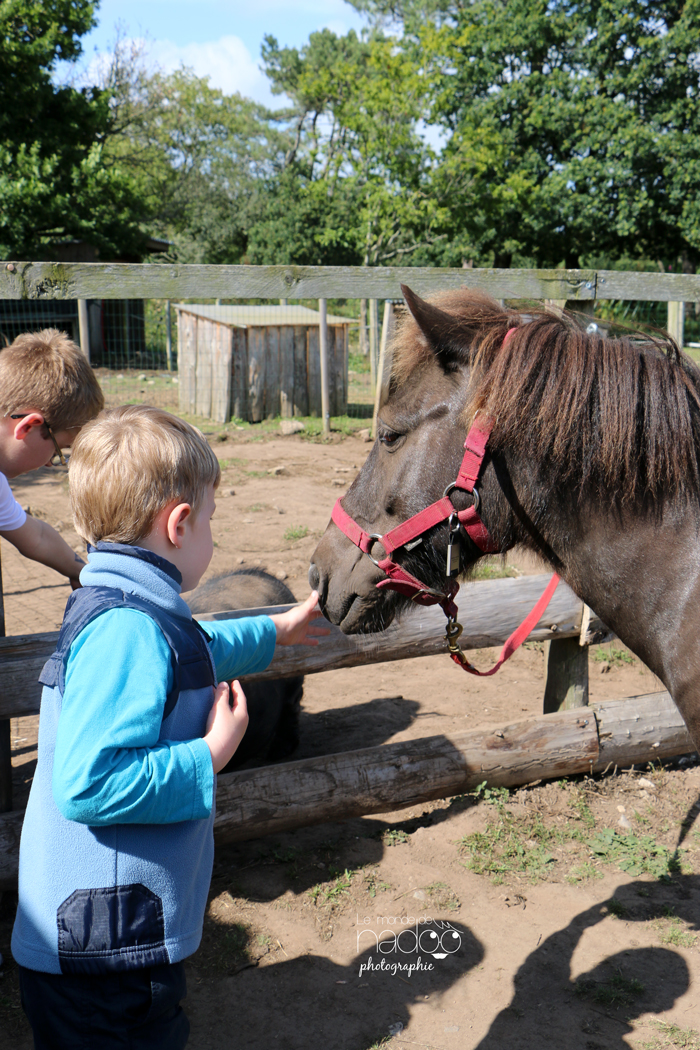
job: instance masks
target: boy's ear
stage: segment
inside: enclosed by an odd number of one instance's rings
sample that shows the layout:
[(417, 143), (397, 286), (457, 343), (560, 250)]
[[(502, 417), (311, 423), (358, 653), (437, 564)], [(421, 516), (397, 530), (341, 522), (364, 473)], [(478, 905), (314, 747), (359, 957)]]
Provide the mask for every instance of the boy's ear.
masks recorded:
[(186, 524), (192, 513), (191, 505), (187, 503), (181, 503), (174, 506), (167, 514), (166, 527), (166, 533), (169, 540), (174, 546), (181, 549), (186, 529)]
[(13, 422), (16, 424), (13, 431), (14, 437), (18, 440), (24, 440), (29, 434), (34, 427), (41, 425), (45, 422), (43, 415), (37, 411), (32, 411)]

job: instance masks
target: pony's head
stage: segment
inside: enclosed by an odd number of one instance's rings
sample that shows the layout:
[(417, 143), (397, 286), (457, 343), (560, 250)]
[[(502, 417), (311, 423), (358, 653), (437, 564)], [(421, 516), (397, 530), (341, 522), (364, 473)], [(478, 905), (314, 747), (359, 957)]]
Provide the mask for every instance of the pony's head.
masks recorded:
[[(671, 343), (607, 338), (573, 318), (535, 309), (524, 314), (503, 307), (489, 297), (462, 289), (422, 299), (403, 287), (408, 312), (393, 341), (389, 396), (378, 417), (375, 443), (364, 466), (341, 502), (345, 511), (367, 533), (380, 537), (440, 498), (459, 470), (465, 438), (473, 420), (481, 411), (494, 422), (479, 480), (480, 515), (496, 547), (502, 550), (524, 541), (557, 567), (557, 530), (544, 498), (574, 503), (593, 490), (611, 506), (698, 486), (697, 439), (697, 375)], [(332, 521), (313, 556), (308, 580), (319, 592), (323, 613), (347, 633), (382, 630), (406, 599), (377, 585), (385, 576), (376, 563), (385, 556), (380, 540), (365, 554)], [(444, 590), (449, 527), (446, 521), (431, 528), (416, 545), (398, 550), (394, 557), (402, 567), (434, 590)], [(465, 574), (483, 553), (463, 532), (460, 536), (460, 572)], [(468, 493), (456, 490), (450, 494), (456, 511), (463, 510), (473, 501)]]

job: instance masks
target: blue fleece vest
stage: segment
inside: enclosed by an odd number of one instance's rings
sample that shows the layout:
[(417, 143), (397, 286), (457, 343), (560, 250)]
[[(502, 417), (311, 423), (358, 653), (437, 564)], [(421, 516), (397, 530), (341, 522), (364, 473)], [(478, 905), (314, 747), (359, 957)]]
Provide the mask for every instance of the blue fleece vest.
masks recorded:
[[(170, 648), (174, 682), (166, 701), (159, 740), (180, 741), (203, 736), (216, 682), (216, 673), (203, 629), (195, 622), (136, 595), (111, 587), (91, 586), (75, 591), (68, 603), (56, 650), (43, 669), (39, 759), (23, 827), (20, 866), (20, 905), (13, 935), (13, 955), (21, 965), (44, 972), (93, 974), (138, 968), (178, 961), (193, 953), (199, 944), (213, 860), (213, 809), (209, 818), (169, 824), (118, 824), (95, 828), (63, 818), (52, 795), (53, 758), (69, 648), (84, 628), (101, 613), (114, 609), (135, 609), (150, 616), (160, 628)], [(162, 572), (174, 567), (144, 550), (108, 545), (111, 551), (153, 563)]]

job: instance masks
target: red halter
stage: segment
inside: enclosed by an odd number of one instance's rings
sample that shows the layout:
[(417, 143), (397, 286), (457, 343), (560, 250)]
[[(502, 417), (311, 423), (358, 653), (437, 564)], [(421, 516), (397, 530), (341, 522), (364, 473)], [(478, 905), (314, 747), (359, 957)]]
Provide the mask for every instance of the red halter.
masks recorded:
[[(495, 673), (529, 634), (543, 614), (559, 581), (558, 575), (554, 574), (544, 593), (526, 619), (507, 640), (495, 666), (486, 672), (478, 671), (467, 659), (457, 643), (463, 629), (457, 621), (458, 610), (454, 600), (460, 585), (453, 577), (459, 570), (459, 532), (461, 527), (483, 553), (503, 552), (490, 536), (478, 513), (480, 501), (476, 487), (494, 420), (484, 416), (479, 424), (477, 415), (467, 436), (464, 455), (456, 480), (448, 486), (442, 498), (383, 535), (366, 533), (347, 513), (338, 498), (331, 516), (332, 520), (348, 538), (386, 574), (386, 578), (379, 581), (376, 587), (394, 590), (421, 605), (440, 605), (447, 618), (446, 639), (452, 660), (474, 675), (487, 676)], [(392, 553), (401, 547), (409, 551), (422, 542), (424, 532), (446, 520), (451, 524), (448, 544), (445, 591), (439, 591), (429, 587), (391, 559)], [(448, 497), (455, 488), (465, 491), (474, 497), (474, 503), (465, 510), (457, 511)], [(371, 556), (371, 547), (379, 541), (386, 551), (386, 557), (378, 561)], [(515, 329), (511, 329), (506, 336), (505, 342)]]

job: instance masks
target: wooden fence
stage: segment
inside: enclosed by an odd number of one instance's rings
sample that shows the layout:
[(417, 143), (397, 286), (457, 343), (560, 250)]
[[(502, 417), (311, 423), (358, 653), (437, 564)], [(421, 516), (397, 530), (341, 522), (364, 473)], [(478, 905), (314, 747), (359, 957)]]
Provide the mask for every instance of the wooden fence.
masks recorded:
[[(215, 834), (219, 842), (233, 841), (319, 822), (396, 809), (467, 791), (484, 781), (492, 785), (513, 785), (544, 777), (601, 771), (613, 763), (626, 764), (691, 751), (693, 746), (682, 719), (666, 693), (586, 707), (587, 694), (575, 693), (559, 678), (550, 698), (552, 713), (506, 726), (472, 731), (451, 737), (434, 737), (239, 772), (219, 778)], [(416, 608), (379, 635), (346, 636), (335, 626), (319, 648), (279, 648), (269, 668), (248, 678), (262, 680), (444, 653), (444, 616), (438, 608)], [(461, 591), (462, 645), (467, 650), (503, 644), (545, 588), (546, 575), (468, 584)], [(0, 639), (0, 719), (38, 713), (40, 697), (37, 675), (55, 646), (57, 632)], [(587, 644), (602, 637), (607, 629), (562, 582), (546, 612), (529, 637), (551, 646), (575, 646), (587, 658)], [(22, 812), (9, 812), (0, 816), (0, 887), (11, 885), (16, 876)], [(201, 621), (283, 611), (287, 606), (200, 615)], [(454, 670), (459, 689), (467, 686)]]
[[(324, 317), (326, 298), (398, 299), (402, 282), (421, 294), (462, 286), (487, 292), (496, 298), (545, 300), (590, 309), (596, 299), (666, 301), (669, 305), (669, 329), (680, 344), (683, 340), (683, 302), (700, 302), (700, 276), (599, 270), (551, 270), (248, 266), (57, 263), (0, 261), (0, 299), (21, 300), (102, 299), (182, 299), (201, 298), (319, 299)], [(605, 628), (561, 585), (545, 618), (531, 637), (543, 639), (548, 647), (544, 710), (590, 731), (573, 767), (598, 768), (602, 755), (659, 755), (691, 749), (690, 740), (666, 694), (638, 706), (628, 700), (621, 739), (629, 741), (616, 752), (602, 743), (600, 715), (561, 714), (562, 710), (587, 703), (587, 649), (581, 643)], [(429, 764), (431, 779), (439, 764), (435, 742), (417, 742), (374, 749), (365, 762), (341, 756), (222, 777), (220, 799), (224, 805), (217, 824), (219, 838), (258, 833), (275, 825), (269, 811), (279, 796), (290, 811), (289, 800), (299, 792), (299, 804), (289, 826), (331, 817), (332, 807), (304, 802), (301, 784), (308, 774), (326, 794), (334, 776), (344, 783), (341, 766), (362, 770), (366, 789), (358, 811), (369, 812), (387, 804), (374, 770), (410, 766), (409, 753), (422, 755), (404, 789), (392, 790), (390, 809), (429, 797), (415, 785), (426, 776), (424, 761)], [(284, 649), (263, 676), (271, 678), (424, 655), (442, 650), (443, 619), (438, 610), (425, 610), (379, 636), (348, 638), (335, 631), (330, 645), (303, 655)], [(38, 672), (55, 644), (55, 633), (0, 639), (0, 810), (12, 808), (7, 786), (11, 770), (9, 718), (39, 711)], [(496, 645), (504, 640), (534, 601), (533, 591), (543, 585), (533, 577), (516, 581), (499, 581), (466, 588), (464, 649)], [(438, 781), (441, 794), (467, 789), (472, 774), (488, 780), (483, 761), (474, 773), (467, 754), (474, 741), (463, 750), (453, 741), (446, 745), (454, 775)], [(0, 880), (12, 880), (15, 871), (21, 812), (0, 816)], [(248, 783), (252, 810), (232, 816), (232, 797)], [(523, 768), (533, 770), (532, 747), (528, 745)], [(81, 321), (81, 345), (88, 346), (87, 324)], [(497, 731), (494, 740), (507, 739), (506, 731)], [(321, 375), (325, 368), (320, 333)], [(343, 806), (348, 806), (347, 796), (340, 791)], [(553, 763), (562, 772), (566, 761)], [(615, 729), (605, 732), (617, 740)]]

